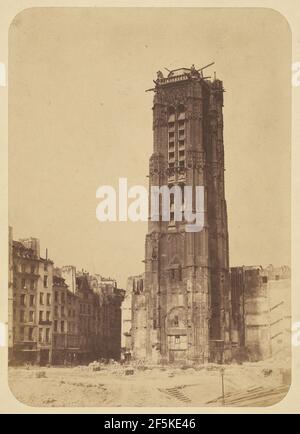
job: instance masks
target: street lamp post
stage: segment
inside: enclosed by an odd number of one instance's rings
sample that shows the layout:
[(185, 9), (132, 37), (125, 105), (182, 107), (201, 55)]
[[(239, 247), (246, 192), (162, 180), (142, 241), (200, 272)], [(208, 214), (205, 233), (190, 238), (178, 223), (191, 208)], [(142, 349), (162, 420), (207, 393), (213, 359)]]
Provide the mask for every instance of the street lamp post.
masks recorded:
[(222, 393), (222, 406), (225, 406), (225, 398), (224, 381), (224, 375), (225, 369), (223, 367), (220, 369), (221, 377)]

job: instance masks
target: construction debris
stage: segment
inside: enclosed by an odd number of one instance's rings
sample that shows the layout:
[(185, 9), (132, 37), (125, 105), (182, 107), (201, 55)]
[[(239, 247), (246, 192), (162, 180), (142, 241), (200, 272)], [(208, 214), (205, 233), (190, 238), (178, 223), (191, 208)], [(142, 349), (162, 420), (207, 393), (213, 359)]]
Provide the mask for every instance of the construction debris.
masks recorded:
[(35, 377), (38, 378), (46, 378), (46, 374), (45, 371), (38, 371), (35, 373)]
[(101, 369), (101, 363), (99, 362), (95, 361), (89, 364), (89, 369), (93, 371), (100, 371)]

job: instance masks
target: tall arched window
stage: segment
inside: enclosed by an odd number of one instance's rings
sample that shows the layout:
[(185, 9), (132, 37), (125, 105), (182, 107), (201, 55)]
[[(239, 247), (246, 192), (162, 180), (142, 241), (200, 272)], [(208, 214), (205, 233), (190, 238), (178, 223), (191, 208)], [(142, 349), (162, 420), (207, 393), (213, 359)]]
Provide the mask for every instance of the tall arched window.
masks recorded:
[(174, 107), (169, 107), (168, 112), (168, 164), (170, 171), (170, 176), (173, 177), (175, 172), (174, 173), (175, 165), (175, 145), (176, 147), (175, 138), (175, 111)]
[(178, 115), (177, 119), (178, 125), (177, 131), (178, 139), (178, 166), (181, 167), (185, 167), (185, 156), (186, 158), (185, 149), (185, 143), (186, 139), (185, 132), (186, 134), (185, 127), (185, 107), (181, 104), (178, 108)]
[[(184, 105), (181, 104), (175, 107), (169, 106), (167, 111), (168, 119), (168, 181), (169, 185), (180, 185), (183, 191), (185, 181), (186, 151), (185, 142), (186, 144), (186, 125), (185, 114), (186, 110)], [(170, 209), (170, 220), (169, 227), (174, 226), (174, 201), (171, 194)], [(184, 213), (184, 195), (182, 194), (182, 199), (181, 212)]]

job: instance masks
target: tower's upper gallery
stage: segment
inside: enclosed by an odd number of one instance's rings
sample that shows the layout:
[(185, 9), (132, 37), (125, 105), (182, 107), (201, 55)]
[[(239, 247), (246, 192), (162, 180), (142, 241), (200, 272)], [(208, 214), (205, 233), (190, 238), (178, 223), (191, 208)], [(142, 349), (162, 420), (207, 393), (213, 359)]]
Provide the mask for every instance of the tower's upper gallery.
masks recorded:
[(201, 68), (197, 69), (194, 64), (189, 68), (180, 68), (172, 70), (168, 70), (168, 75), (165, 77), (162, 72), (163, 71), (158, 71), (156, 80), (154, 80), (156, 86), (160, 86), (180, 81), (195, 79), (206, 79), (211, 77), (204, 77), (203, 72), (204, 69), (214, 64), (215, 63), (210, 64), (205, 66)]

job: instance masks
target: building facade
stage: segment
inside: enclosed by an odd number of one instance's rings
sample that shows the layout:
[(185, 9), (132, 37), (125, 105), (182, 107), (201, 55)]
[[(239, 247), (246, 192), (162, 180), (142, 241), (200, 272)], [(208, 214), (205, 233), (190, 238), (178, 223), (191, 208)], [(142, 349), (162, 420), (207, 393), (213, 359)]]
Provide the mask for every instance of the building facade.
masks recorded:
[(53, 346), (52, 363), (57, 365), (67, 363), (73, 363), (77, 361), (80, 349), (79, 338), (79, 332), (78, 328), (79, 324), (79, 301), (77, 296), (71, 291), (63, 278), (54, 274), (53, 281)]
[(23, 362), (28, 361), (35, 363), (46, 364), (51, 363), (52, 357), (52, 314), (51, 310), (52, 296), (53, 262), (47, 258), (40, 257), (39, 240), (33, 238), (17, 241), (13, 241), (11, 232), (10, 248), (11, 248), (10, 258), (12, 266), (11, 270), (13, 286), (12, 297), (12, 312), (9, 313), (10, 321), (9, 329), (12, 329), (12, 346), (10, 350), (10, 360)]
[[(109, 359), (120, 360), (121, 356), (121, 339), (122, 319), (122, 311), (121, 307), (124, 300), (125, 292), (123, 289), (118, 288), (115, 279), (105, 278), (99, 275), (91, 276), (90, 281), (94, 282), (93, 290), (96, 295), (96, 301), (98, 306), (96, 320), (97, 333), (99, 337), (98, 341), (100, 345), (99, 351), (105, 359)], [(95, 283), (97, 280), (97, 286)]]
[[(180, 187), (183, 192), (185, 186), (191, 186), (195, 192), (195, 186), (202, 186), (204, 190), (204, 208), (203, 212), (204, 226), (201, 231), (191, 232), (186, 231), (186, 220), (175, 221), (176, 203), (172, 194), (170, 200), (170, 221), (163, 221), (161, 206), (157, 221), (149, 220), (148, 233), (146, 237), (145, 266), (145, 286), (143, 292), (145, 312), (145, 322), (133, 330), (134, 352), (138, 356), (157, 363), (188, 362), (204, 363), (210, 360), (231, 359), (229, 264), (227, 218), (224, 184), (223, 105), (223, 83), (215, 78), (212, 82), (203, 76), (202, 70), (196, 70), (193, 65), (190, 69), (182, 68), (170, 72), (166, 78), (159, 71), (154, 91), (153, 116), (153, 153), (150, 159), (149, 170), (149, 187), (156, 186)], [(182, 197), (182, 210), (187, 206), (184, 192)], [(193, 211), (195, 206), (195, 195), (193, 201)], [(151, 209), (151, 194), (149, 208)]]
[(14, 335), (16, 331), (14, 324), (13, 309), (14, 311), (14, 274), (13, 251), (13, 234), (12, 227), (9, 227), (8, 236), (8, 266), (8, 359), (9, 361), (13, 360), (14, 342)]
[(54, 268), (53, 263), (48, 257), (42, 258), (40, 254), (39, 240), (35, 238), (14, 241), (11, 227), (9, 233), (9, 274), (8, 278), (9, 310), (8, 314), (9, 358), (9, 364), (30, 363), (43, 365), (52, 364), (59, 365), (69, 363), (86, 363), (99, 359), (110, 359), (119, 360), (121, 356), (121, 305), (124, 298), (125, 291), (117, 287), (116, 280), (102, 278), (98, 275), (93, 276), (86, 272), (76, 272), (75, 266), (67, 266), (60, 268)]

